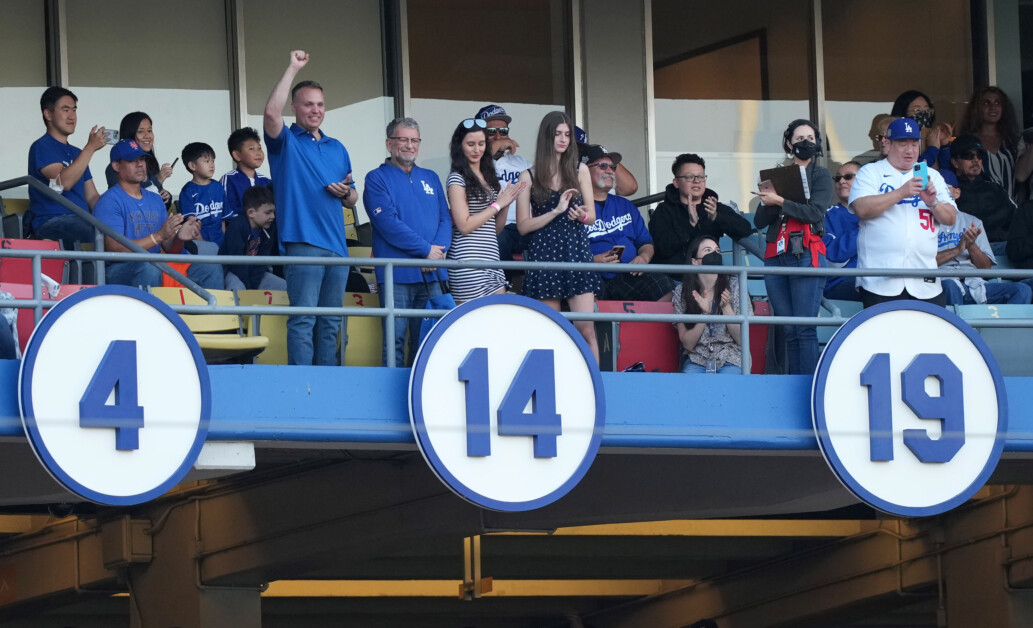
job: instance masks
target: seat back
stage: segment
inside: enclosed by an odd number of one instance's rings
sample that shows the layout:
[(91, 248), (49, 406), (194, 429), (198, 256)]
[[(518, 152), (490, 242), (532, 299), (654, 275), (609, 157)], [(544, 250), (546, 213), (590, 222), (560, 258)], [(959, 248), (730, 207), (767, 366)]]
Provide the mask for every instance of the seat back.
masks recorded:
[[(269, 339), (269, 347), (256, 357), (256, 362), (260, 364), (274, 364), (283, 365), (287, 364), (287, 338), (286, 326), (287, 316), (279, 315), (253, 315), (248, 317), (246, 328), (249, 336), (263, 335)], [(240, 306), (254, 306), (269, 305), (284, 306), (289, 305), (289, 299), (285, 291), (273, 290), (237, 290), (237, 296)]]
[[(241, 335), (240, 318), (234, 314), (213, 314), (191, 315), (180, 315), (194, 334), (209, 333), (233, 333)], [(184, 288), (158, 287), (151, 287), (150, 292), (162, 301), (171, 305), (206, 305), (206, 301), (188, 289)], [(236, 306), (236, 300), (232, 291), (226, 290), (208, 290), (216, 299), (217, 305), (226, 306)]]
[[(25, 284), (32, 284), (32, 260), (28, 258), (1, 258), (0, 263), (0, 282), (5, 282)], [(8, 238), (2, 238), (0, 242), (0, 249), (33, 250), (58, 251), (62, 249), (59, 242), (50, 240), (39, 240)], [(41, 272), (57, 282), (62, 283), (67, 280), (66, 273), (67, 261), (59, 259), (41, 259)]]
[[(345, 366), (381, 366), (383, 359), (383, 351), (382, 319), (378, 317), (354, 316), (348, 316), (346, 330), (348, 341), (345, 353)], [(344, 295), (344, 307), (364, 307), (379, 308), (380, 304), (379, 294), (373, 293), (367, 293), (349, 292)]]
[[(636, 322), (622, 322), (613, 325), (618, 331), (610, 336), (612, 344), (608, 351), (604, 351), (605, 342), (600, 344), (600, 354), (612, 352), (615, 357), (612, 362), (613, 368), (619, 372), (638, 362), (642, 362), (647, 372), (678, 372), (679, 368), (680, 346), (676, 330), (671, 323)], [(634, 312), (647, 313), (673, 314), (673, 306), (671, 302), (623, 301), (598, 301), (597, 306), (599, 312), (616, 313)]]
[(1033, 305), (1003, 304), (980, 304), (976, 305), (961, 305), (951, 306), (959, 316), (976, 329), (990, 348), (1004, 376), (1033, 376), (1033, 360), (1029, 359), (1028, 346), (1029, 328), (1016, 328), (980, 327), (980, 319), (1033, 318)]
[[(17, 332), (19, 344), (23, 352), (35, 327), (34, 312), (32, 308), (18, 308), (17, 313)], [(23, 284), (0, 282), (0, 290), (11, 293), (16, 300), (31, 299), (33, 295), (33, 286), (29, 284)], [(47, 290), (42, 290), (42, 297), (44, 301), (58, 301), (74, 293), (87, 288), (94, 287), (90, 285), (68, 284), (70, 285), (62, 285), (56, 298), (52, 298)], [(44, 315), (48, 311), (44, 309)]]

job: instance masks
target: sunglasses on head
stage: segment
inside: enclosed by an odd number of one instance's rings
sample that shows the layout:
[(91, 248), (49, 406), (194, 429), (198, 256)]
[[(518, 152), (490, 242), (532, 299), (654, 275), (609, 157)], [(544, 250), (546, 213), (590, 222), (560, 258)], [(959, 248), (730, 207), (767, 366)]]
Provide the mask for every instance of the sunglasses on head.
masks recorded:
[(510, 131), (508, 127), (497, 127), (495, 128), (486, 128), (485, 130), (486, 134), (490, 137), (497, 135), (500, 135), (506, 137), (508, 136)]
[(855, 173), (849, 173), (841, 175), (838, 174), (833, 177), (833, 180), (838, 183), (842, 180), (852, 181), (856, 175)]
[(482, 129), (486, 128), (486, 122), (481, 119), (466, 119), (462, 121), (463, 128), (467, 129), (472, 129), (476, 126), (478, 128)]

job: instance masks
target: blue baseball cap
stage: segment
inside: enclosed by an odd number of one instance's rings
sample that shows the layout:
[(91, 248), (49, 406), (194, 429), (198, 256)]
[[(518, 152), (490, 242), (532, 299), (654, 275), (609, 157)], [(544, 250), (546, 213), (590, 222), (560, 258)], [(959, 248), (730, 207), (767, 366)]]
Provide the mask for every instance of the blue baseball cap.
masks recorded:
[(921, 139), (920, 126), (916, 121), (910, 118), (898, 118), (889, 124), (885, 138), (890, 140), (913, 139)]
[(121, 161), (134, 161), (147, 155), (147, 154), (139, 145), (135, 140), (127, 139), (121, 140), (112, 147), (110, 153), (110, 162)]
[(490, 104), (480, 109), (474, 118), (487, 121), (492, 120), (503, 120), (506, 124), (510, 124), (512, 122), (512, 118), (506, 113), (505, 109), (500, 106), (494, 104)]
[(576, 143), (581, 144), (587, 144), (588, 142), (587, 133), (580, 127), (575, 125), (574, 130), (574, 136)]

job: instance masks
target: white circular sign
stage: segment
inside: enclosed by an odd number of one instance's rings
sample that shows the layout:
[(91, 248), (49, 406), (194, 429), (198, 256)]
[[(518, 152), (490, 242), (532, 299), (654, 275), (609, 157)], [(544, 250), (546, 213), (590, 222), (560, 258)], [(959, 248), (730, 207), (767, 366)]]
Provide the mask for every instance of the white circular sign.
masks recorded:
[(820, 447), (831, 468), (847, 488), (873, 507), (900, 516), (922, 516), (943, 513), (963, 503), (984, 485), (1000, 458), (1007, 426), (1007, 406), (1004, 382), (992, 353), (977, 332), (957, 316), (943, 308), (916, 301), (895, 301), (869, 308), (852, 318), (832, 337), (820, 359), (812, 390), (813, 421)]
[(605, 417), (604, 396), (598, 367), (581, 333), (557, 312), (535, 300), (511, 295), (493, 295), (469, 301), (451, 311), (435, 325), (417, 354), (410, 381), (410, 414), (417, 442), (427, 462), (447, 486), (472, 503), (495, 510), (518, 511), (543, 507), (564, 495), (585, 475), (599, 448)]
[(115, 505), (132, 505), (156, 498), (177, 484), (191, 469), (205, 441), (211, 405), (209, 374), (198, 344), (181, 318), (169, 307), (152, 296), (135, 288), (105, 286), (84, 290), (67, 297), (48, 312), (30, 338), (21, 367), (19, 384), (21, 411), (26, 432), (37, 457), (54, 478), (71, 491), (94, 502)]

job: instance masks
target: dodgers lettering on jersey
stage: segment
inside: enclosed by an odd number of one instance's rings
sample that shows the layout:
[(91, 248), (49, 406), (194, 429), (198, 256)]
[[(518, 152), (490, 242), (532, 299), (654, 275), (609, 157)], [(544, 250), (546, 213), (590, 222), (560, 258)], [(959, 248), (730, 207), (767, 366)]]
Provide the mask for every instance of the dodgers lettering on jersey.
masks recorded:
[(434, 195), (435, 193), (433, 187), (432, 187), (425, 181), (421, 180), (422, 185), (425, 193), (429, 195)]
[(212, 200), (207, 204), (202, 202), (191, 199), (189, 203), (189, 207), (185, 208), (184, 214), (190, 214), (194, 215), (200, 220), (211, 217), (217, 218), (221, 216), (224, 202), (220, 201)]
[(630, 227), (632, 223), (632, 215), (624, 214), (613, 217), (610, 221), (597, 220), (592, 224), (587, 227), (587, 238), (597, 238), (612, 233), (622, 231), (626, 227)]

